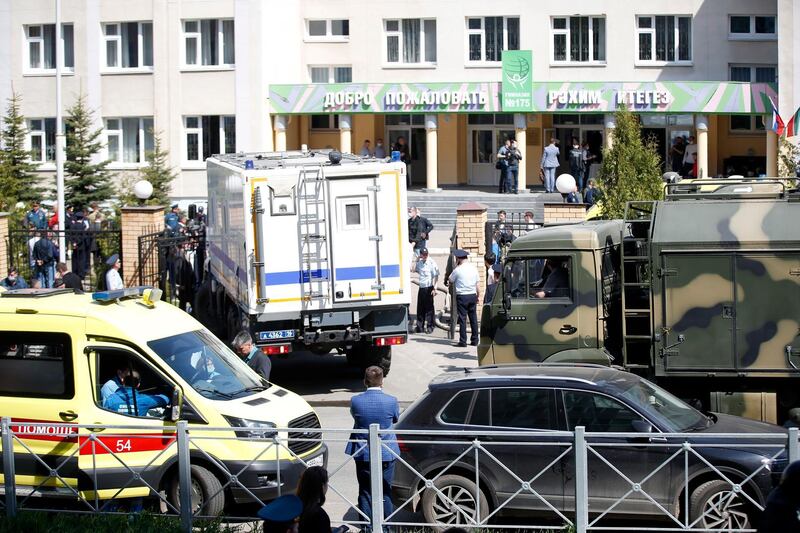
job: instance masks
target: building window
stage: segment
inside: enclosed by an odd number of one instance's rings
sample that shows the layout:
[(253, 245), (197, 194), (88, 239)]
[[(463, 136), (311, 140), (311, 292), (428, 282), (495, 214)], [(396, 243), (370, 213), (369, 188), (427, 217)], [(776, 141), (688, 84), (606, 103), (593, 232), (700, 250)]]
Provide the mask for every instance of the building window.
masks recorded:
[(637, 62), (650, 64), (667, 63), (689, 63), (692, 59), (692, 39), (691, 16), (637, 16), (637, 27), (636, 31), (637, 37)]
[(232, 153), (236, 152), (235, 125), (235, 116), (186, 116), (184, 120), (186, 144), (185, 160), (192, 162), (201, 162), (214, 154), (227, 153)]
[(468, 47), (468, 62), (500, 62), (502, 50), (519, 50), (520, 38), (520, 17), (498, 17), (470, 17), (466, 18)]
[(310, 70), (311, 83), (352, 83), (352, 67), (348, 66), (313, 66), (309, 68)]
[(324, 130), (339, 129), (339, 117), (335, 114), (319, 114), (317, 115), (311, 115), (310, 125), (312, 130)]
[[(777, 83), (777, 67), (766, 65), (730, 65), (730, 80), (738, 82)], [(730, 131), (739, 133), (758, 132), (763, 132), (765, 128), (763, 115), (730, 115)]]
[(388, 64), (432, 64), (436, 62), (436, 19), (390, 19), (384, 21), (384, 28), (386, 44), (385, 59)]
[(184, 65), (189, 67), (210, 66), (220, 66), (231, 67), (235, 65), (234, 26), (234, 20), (206, 19), (202, 20), (189, 20), (183, 21), (184, 37)]
[(105, 119), (108, 159), (113, 162), (120, 163), (143, 164), (146, 160), (146, 153), (154, 150), (153, 139), (153, 118), (127, 117), (123, 118), (109, 118)]
[(349, 39), (349, 19), (311, 19), (306, 21), (306, 40), (313, 41), (345, 41)]
[[(49, 72), (55, 72), (56, 66), (56, 33), (54, 24), (46, 24), (42, 25), (33, 25), (25, 26), (26, 45), (25, 50), (25, 71), (30, 73)], [(63, 42), (63, 59), (62, 64), (63, 68), (69, 71), (74, 70), (74, 36), (72, 24), (62, 24)]]
[(126, 22), (124, 23), (110, 23), (104, 24), (104, 44), (103, 51), (105, 55), (104, 67), (109, 70), (126, 69), (139, 69), (153, 66), (153, 27), (152, 22)]
[(776, 17), (772, 15), (730, 15), (729, 20), (729, 40), (773, 40), (777, 39), (776, 26)]
[(552, 63), (604, 63), (606, 59), (606, 46), (605, 17), (572, 16), (570, 17), (555, 17), (551, 18), (552, 30)]
[(35, 163), (55, 163), (56, 141), (56, 118), (40, 118), (38, 119), (28, 119), (28, 128), (27, 138), (31, 153), (31, 160)]

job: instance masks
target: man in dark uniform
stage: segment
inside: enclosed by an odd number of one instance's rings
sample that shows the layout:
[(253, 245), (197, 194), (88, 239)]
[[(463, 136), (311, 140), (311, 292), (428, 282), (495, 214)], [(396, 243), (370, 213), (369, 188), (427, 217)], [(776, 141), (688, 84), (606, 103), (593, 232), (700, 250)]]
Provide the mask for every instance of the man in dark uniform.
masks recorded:
[(780, 485), (769, 494), (757, 533), (784, 533), (800, 531), (800, 461), (795, 461), (787, 466), (782, 475)]
[(84, 278), (89, 269), (90, 249), (90, 237), (87, 231), (87, 225), (82, 211), (77, 211), (71, 216), (71, 221), (67, 227), (70, 244), (72, 251), (72, 270), (80, 279)]
[(263, 353), (254, 345), (253, 340), (248, 331), (242, 330), (234, 339), (233, 346), (236, 353), (254, 370), (266, 380), (269, 381), (271, 369), (271, 362), (268, 356)]
[(166, 232), (172, 236), (177, 235), (178, 231), (179, 221), (179, 212), (178, 203), (171, 205), (171, 211), (165, 215), (164, 220)]
[(486, 304), (491, 304), (499, 284), (503, 268), (501, 264), (494, 263), (491, 268), (490, 275), (494, 277), (494, 282), (487, 285), (484, 296), (483, 303)]

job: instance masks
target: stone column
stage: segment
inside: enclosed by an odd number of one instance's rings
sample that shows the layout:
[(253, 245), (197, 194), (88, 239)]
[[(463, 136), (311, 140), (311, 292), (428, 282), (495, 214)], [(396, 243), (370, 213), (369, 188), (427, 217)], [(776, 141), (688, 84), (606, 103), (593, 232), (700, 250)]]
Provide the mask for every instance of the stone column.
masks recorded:
[(698, 177), (703, 178), (709, 178), (708, 153), (708, 129), (709, 131), (708, 118), (706, 115), (696, 115), (695, 120), (697, 151), (697, 159)]
[(605, 114), (604, 119), (604, 147), (607, 149), (611, 149), (613, 145), (613, 136), (614, 130), (616, 126), (616, 118), (614, 114)]
[(352, 124), (352, 116), (348, 114), (339, 115), (340, 143), (340, 152), (344, 154), (352, 153), (352, 144), (351, 140)]
[(438, 186), (438, 115), (434, 114), (425, 114), (426, 143), (426, 173), (426, 188), (422, 190), (425, 192), (439, 192), (442, 190)]
[[(126, 287), (139, 285), (139, 275), (143, 265), (139, 265), (138, 238), (143, 235), (164, 230), (164, 206), (126, 206), (121, 208), (122, 250), (117, 251), (122, 254), (122, 263), (121, 276)], [(153, 272), (158, 270), (158, 253), (156, 249), (147, 259), (153, 263), (146, 270)]]
[(286, 151), (286, 131), (288, 124), (288, 117), (285, 115), (274, 115), (274, 122), (275, 146), (275, 151), (280, 152)]
[(526, 115), (521, 113), (514, 114), (515, 138), (520, 152), (522, 156), (522, 160), (519, 162), (518, 193), (528, 193), (526, 175), (527, 160), (526, 147), (526, 138), (527, 124)]
[(778, 136), (774, 131), (768, 130), (766, 133), (766, 177), (778, 177), (778, 172), (777, 158), (778, 156)]
[[(460, 205), (457, 209), (457, 227), (458, 247), (469, 253), (468, 260), (476, 266), (479, 274), (478, 297), (478, 312), (480, 316), (483, 296), (485, 290), (486, 270), (483, 257), (486, 252), (485, 237), (488, 205), (475, 202), (471, 202)], [(453, 317), (457, 316), (454, 308)]]
[[(8, 240), (9, 234), (9, 214), (5, 212), (0, 212), (0, 276), (5, 277), (9, 266), (8, 261), (9, 244)], [(18, 265), (17, 268), (21, 268)]]

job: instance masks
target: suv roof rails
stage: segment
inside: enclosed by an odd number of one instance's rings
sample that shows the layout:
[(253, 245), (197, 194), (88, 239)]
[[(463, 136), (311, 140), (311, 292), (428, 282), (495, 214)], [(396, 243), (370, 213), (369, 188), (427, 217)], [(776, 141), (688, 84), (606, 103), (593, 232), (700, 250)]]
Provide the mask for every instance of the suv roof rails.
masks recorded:
[(0, 292), (1, 298), (44, 298), (64, 294), (75, 294), (75, 290), (68, 288), (26, 288), (24, 289), (17, 289)]
[(491, 369), (518, 368), (541, 367), (574, 367), (587, 368), (610, 369), (613, 367), (595, 363), (578, 363), (556, 362), (531, 362), (529, 363), (520, 363), (500, 364), (488, 365), (471, 368), (464, 367), (465, 374), (469, 374), (473, 372)]

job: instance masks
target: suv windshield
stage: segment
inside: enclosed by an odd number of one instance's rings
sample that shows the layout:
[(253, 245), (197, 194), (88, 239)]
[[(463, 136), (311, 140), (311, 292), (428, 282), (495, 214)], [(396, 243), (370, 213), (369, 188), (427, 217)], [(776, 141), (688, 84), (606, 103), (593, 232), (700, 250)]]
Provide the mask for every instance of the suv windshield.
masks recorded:
[(631, 387), (622, 392), (622, 396), (631, 401), (647, 414), (659, 418), (667, 423), (674, 432), (684, 432), (708, 427), (710, 421), (707, 417), (670, 393), (645, 380), (641, 379), (636, 381)]
[(200, 394), (210, 399), (231, 399), (240, 397), (269, 388), (270, 384), (255, 373), (245, 363), (209, 332), (202, 330), (196, 330), (148, 342), (148, 346)]

